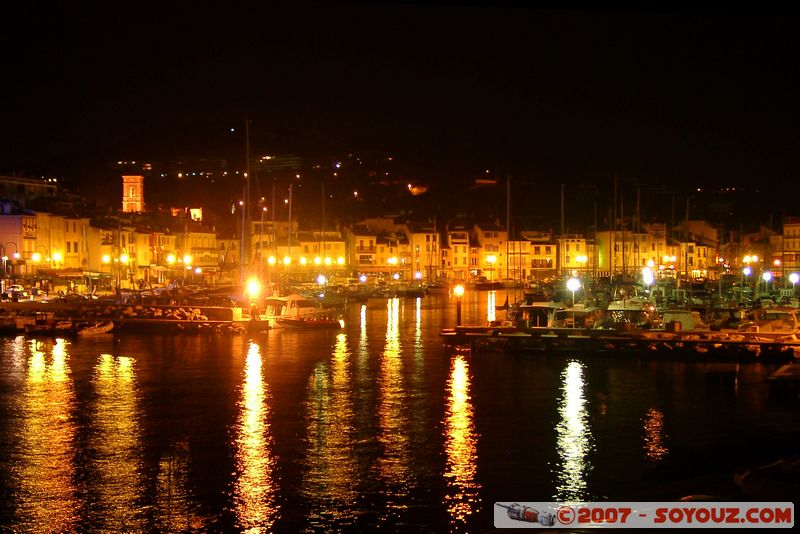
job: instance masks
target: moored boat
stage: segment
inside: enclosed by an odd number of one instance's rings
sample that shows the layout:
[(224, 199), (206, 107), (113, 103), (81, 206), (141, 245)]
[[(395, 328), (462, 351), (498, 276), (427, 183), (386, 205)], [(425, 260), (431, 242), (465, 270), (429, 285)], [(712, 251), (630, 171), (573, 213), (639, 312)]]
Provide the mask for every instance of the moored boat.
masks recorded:
[(78, 336), (92, 336), (110, 333), (114, 327), (113, 321), (99, 321), (92, 324), (83, 326), (78, 328), (77, 333)]
[(301, 329), (339, 329), (343, 327), (341, 321), (327, 314), (319, 314), (317, 315), (308, 315), (298, 318), (282, 317), (276, 318), (276, 323), (281, 326), (288, 328)]
[(73, 322), (68, 320), (57, 320), (54, 313), (49, 311), (36, 312), (33, 322), (24, 325), (24, 330), (26, 334), (37, 335), (68, 335), (74, 333)]

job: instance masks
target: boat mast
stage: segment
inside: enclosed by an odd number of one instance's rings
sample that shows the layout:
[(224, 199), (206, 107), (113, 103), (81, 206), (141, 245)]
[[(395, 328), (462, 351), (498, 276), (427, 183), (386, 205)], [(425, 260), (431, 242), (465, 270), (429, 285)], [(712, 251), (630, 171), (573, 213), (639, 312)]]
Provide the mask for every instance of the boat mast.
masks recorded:
[(510, 175), (507, 179), (507, 198), (506, 209), (507, 215), (506, 226), (507, 230), (506, 249), (506, 284), (508, 283), (509, 277), (509, 265), (510, 261), (509, 258), (508, 243), (511, 238), (510, 213), (510, 190), (511, 178)]
[(246, 160), (245, 171), (245, 181), (244, 202), (242, 216), (242, 253), (241, 262), (242, 264), (241, 275), (243, 281), (245, 278), (245, 266), (250, 267), (249, 234), (250, 210), (250, 136), (249, 129), (251, 121), (245, 119), (245, 156)]

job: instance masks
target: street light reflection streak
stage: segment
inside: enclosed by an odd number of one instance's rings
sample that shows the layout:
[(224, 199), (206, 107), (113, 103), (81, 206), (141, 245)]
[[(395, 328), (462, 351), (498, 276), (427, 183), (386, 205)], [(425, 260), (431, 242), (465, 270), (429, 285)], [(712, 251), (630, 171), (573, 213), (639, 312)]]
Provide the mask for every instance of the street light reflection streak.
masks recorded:
[(668, 454), (669, 450), (664, 443), (664, 413), (655, 408), (651, 408), (645, 416), (643, 425), (644, 431), (644, 449), (648, 459), (652, 461), (659, 460)]
[(270, 393), (263, 379), (262, 368), (263, 363), (259, 345), (251, 342), (248, 348), (244, 372), (244, 377), (239, 404), (241, 410), (236, 427), (235, 456), (238, 476), (234, 484), (234, 501), (238, 527), (244, 530), (270, 530), (278, 518), (280, 510), (277, 500), (277, 489), (274, 479), (275, 459), (272, 452), (272, 438), (268, 420)]
[(19, 436), (19, 452), (10, 463), (13, 485), (18, 485), (16, 514), (20, 530), (74, 532), (80, 506), (75, 485), (74, 442), (77, 430), (70, 413), (76, 401), (67, 360), (66, 342), (59, 338), (51, 349), (52, 361), (48, 367), (44, 350), (49, 344), (31, 341), (28, 369), (19, 406), (21, 421)]
[(93, 488), (97, 493), (97, 516), (89, 518), (92, 525), (106, 531), (143, 530), (145, 525), (142, 508), (138, 502), (144, 493), (143, 468), (141, 460), (144, 456), (140, 439), (142, 434), (139, 424), (139, 395), (135, 372), (135, 361), (132, 357), (102, 354), (95, 367), (93, 378), (96, 394), (94, 421), (95, 430), (91, 438), (91, 448), (96, 451), (91, 467), (96, 472)]
[(358, 464), (354, 449), (355, 416), (352, 402), (349, 395), (351, 381), (350, 372), (350, 353), (347, 347), (346, 334), (338, 334), (329, 373), (327, 362), (320, 362), (309, 378), (306, 415), (307, 439), (308, 451), (306, 457), (301, 492), (310, 502), (306, 515), (316, 527), (327, 529), (333, 528), (349, 515), (359, 495), (357, 484), (358, 476)]
[(589, 419), (584, 391), (585, 384), (583, 375), (584, 365), (576, 361), (570, 361), (561, 376), (563, 384), (561, 389), (562, 393), (559, 403), (559, 412), (561, 419), (556, 428), (557, 442), (557, 451), (560, 458), (560, 465), (557, 473), (555, 502), (574, 502), (590, 499), (587, 489), (586, 476), (592, 468), (586, 457), (592, 448), (592, 437), (588, 423)]
[(451, 371), (447, 386), (448, 395), (445, 422), (445, 441), (446, 467), (444, 475), (448, 488), (444, 498), (451, 521), (451, 529), (455, 529), (466, 524), (467, 517), (474, 513), (480, 505), (480, 484), (475, 480), (477, 471), (477, 436), (474, 421), (474, 410), (470, 396), (470, 379), (469, 364), (462, 354), (457, 354), (451, 360)]
[(378, 409), (379, 441), (382, 451), (377, 463), (378, 474), (384, 482), (387, 501), (386, 507), (390, 516), (392, 510), (401, 510), (405, 508), (404, 499), (409, 493), (412, 473), (410, 462), (410, 444), (408, 432), (408, 418), (404, 408), (407, 400), (407, 394), (403, 381), (401, 352), (399, 338), (399, 298), (388, 299), (387, 309), (388, 313), (387, 323), (386, 342), (381, 358), (378, 379), (379, 400)]
[(487, 293), (487, 322), (491, 323), (496, 320), (496, 309), (495, 305), (496, 303), (496, 291), (492, 290)]

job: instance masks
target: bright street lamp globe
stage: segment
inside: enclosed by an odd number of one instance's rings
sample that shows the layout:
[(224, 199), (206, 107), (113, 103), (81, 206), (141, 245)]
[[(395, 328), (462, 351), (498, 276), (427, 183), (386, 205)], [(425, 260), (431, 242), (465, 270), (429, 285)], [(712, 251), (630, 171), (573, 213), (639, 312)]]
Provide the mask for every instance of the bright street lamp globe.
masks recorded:
[(749, 276), (752, 272), (752, 269), (749, 267), (745, 267), (742, 271), (745, 276)]
[(768, 271), (762, 274), (762, 278), (765, 282), (769, 282), (772, 278), (772, 273)]
[(800, 275), (797, 273), (792, 273), (789, 275), (789, 279), (792, 284), (797, 284), (800, 279)]
[(567, 281), (566, 286), (567, 284), (567, 289), (573, 292), (574, 292), (581, 288), (581, 281), (576, 278), (571, 278)]
[(645, 267), (642, 271), (643, 282), (648, 286), (652, 285), (654, 281), (653, 271), (649, 268)]

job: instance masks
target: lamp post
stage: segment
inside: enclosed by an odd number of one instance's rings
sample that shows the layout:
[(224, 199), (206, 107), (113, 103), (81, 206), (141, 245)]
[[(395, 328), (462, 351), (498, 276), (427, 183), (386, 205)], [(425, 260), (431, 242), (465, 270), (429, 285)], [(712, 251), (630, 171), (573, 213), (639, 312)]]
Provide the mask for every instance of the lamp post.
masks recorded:
[(186, 276), (186, 272), (187, 270), (191, 270), (191, 266), (193, 259), (191, 255), (187, 254), (185, 254), (183, 258), (183, 265), (184, 263), (183, 274), (184, 283), (185, 285)]
[(486, 261), (489, 265), (488, 269), (490, 274), (489, 279), (490, 283), (491, 282), (493, 281), (493, 277), (494, 265), (498, 258), (494, 255), (490, 255), (486, 257)]
[(176, 256), (173, 254), (168, 254), (166, 259), (169, 271), (169, 275), (170, 279), (171, 282), (174, 276), (173, 270), (176, 260)]
[(751, 272), (752, 274), (752, 269), (748, 266), (747, 266), (742, 269), (742, 278), (740, 292), (740, 298), (743, 299), (744, 295), (745, 277), (750, 276)]
[(461, 311), (461, 299), (464, 294), (464, 287), (462, 284), (458, 284), (454, 287), (453, 292), (456, 297), (456, 327), (461, 325), (462, 312)]
[(17, 247), (17, 243), (13, 241), (9, 241), (1, 244), (0, 249), (2, 249), (3, 273), (4, 279), (7, 275), (7, 264), (9, 257), (7, 253), (7, 245), (14, 245), (14, 252), (11, 258), (18, 259), (20, 256)]
[(575, 327), (575, 315), (574, 311), (575, 301), (575, 291), (581, 288), (582, 285), (580, 280), (573, 277), (568, 279), (566, 285), (568, 290), (570, 290), (572, 294), (572, 300), (571, 304), (572, 312), (572, 326)]
[(769, 293), (769, 283), (772, 279), (772, 273), (769, 271), (767, 271), (762, 274), (762, 279), (764, 280), (765, 286), (765, 290), (764, 290), (768, 295)]
[(575, 292), (582, 287), (582, 285), (579, 279), (573, 277), (569, 279), (566, 284), (567, 289), (571, 291), (572, 295), (572, 301), (571, 305), (574, 306), (575, 304), (574, 298), (575, 296)]
[(649, 294), (650, 288), (654, 281), (654, 275), (652, 269), (649, 267), (644, 267), (642, 270), (642, 279), (647, 288)]

